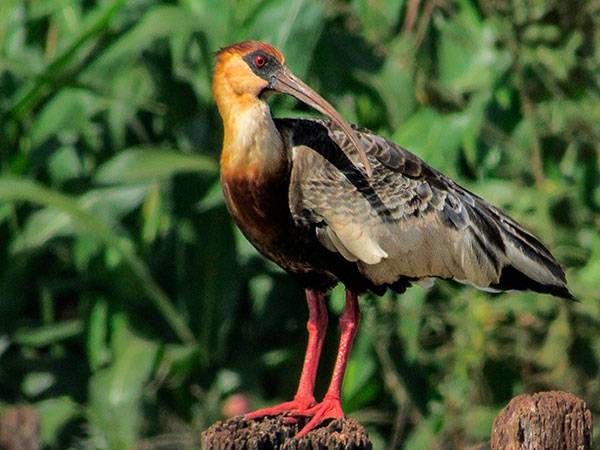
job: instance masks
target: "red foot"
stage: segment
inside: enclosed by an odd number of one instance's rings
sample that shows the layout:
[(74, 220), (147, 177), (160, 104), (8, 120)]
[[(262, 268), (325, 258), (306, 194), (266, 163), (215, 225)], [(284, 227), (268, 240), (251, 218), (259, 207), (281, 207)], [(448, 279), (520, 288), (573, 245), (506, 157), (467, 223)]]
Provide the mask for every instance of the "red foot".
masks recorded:
[(269, 416), (279, 415), (287, 412), (296, 411), (309, 411), (316, 403), (315, 399), (311, 397), (296, 397), (294, 400), (277, 405), (272, 407), (260, 409), (245, 415), (245, 419), (254, 419)]
[(293, 417), (311, 417), (311, 419), (300, 431), (295, 437), (300, 437), (306, 434), (327, 419), (332, 419), (343, 418), (344, 416), (339, 398), (328, 397), (327, 394), (322, 402), (310, 408), (302, 410), (292, 410), (289, 414)]

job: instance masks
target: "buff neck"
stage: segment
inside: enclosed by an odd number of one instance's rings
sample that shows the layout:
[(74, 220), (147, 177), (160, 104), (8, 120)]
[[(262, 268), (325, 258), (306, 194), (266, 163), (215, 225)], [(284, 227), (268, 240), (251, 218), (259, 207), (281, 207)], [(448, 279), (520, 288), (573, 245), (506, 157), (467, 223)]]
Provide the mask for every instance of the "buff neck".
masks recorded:
[(221, 77), (222, 82), (213, 84), (213, 91), (224, 125), (224, 136), (223, 149), (221, 157), (221, 169), (223, 174), (229, 176), (247, 176), (251, 177), (279, 173), (287, 168), (289, 164), (289, 157), (286, 151), (282, 137), (275, 125), (271, 115), (269, 106), (265, 100), (258, 98), (257, 94), (252, 92), (238, 93), (227, 83), (227, 77)]

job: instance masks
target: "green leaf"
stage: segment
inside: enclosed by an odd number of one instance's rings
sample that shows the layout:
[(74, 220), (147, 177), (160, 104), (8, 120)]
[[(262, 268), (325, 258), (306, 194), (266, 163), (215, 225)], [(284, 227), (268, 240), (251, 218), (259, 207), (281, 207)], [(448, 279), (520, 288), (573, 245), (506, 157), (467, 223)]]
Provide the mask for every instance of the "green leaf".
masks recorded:
[(489, 89), (508, 68), (510, 64), (510, 59), (507, 53), (499, 50), (496, 46), (497, 37), (495, 29), (489, 23), (483, 23), (478, 19), (477, 14), (467, 2), (461, 1), (461, 14), (454, 15), (443, 22), (440, 28), (441, 34), (439, 41), (439, 68), (440, 74), (439, 81), (451, 92), (460, 93), (483, 89)]
[(423, 318), (423, 310), (427, 293), (425, 289), (419, 287), (407, 290), (399, 299), (399, 304), (400, 310), (397, 330), (406, 348), (406, 356), (409, 362), (413, 362), (417, 361), (420, 347), (421, 329)]
[(259, 316), (265, 313), (269, 295), (270, 295), (273, 288), (273, 280), (271, 277), (258, 275), (249, 280), (248, 285), (249, 294), (252, 301), (252, 311), (254, 315)]
[(216, 180), (210, 187), (205, 194), (202, 199), (196, 206), (198, 212), (203, 213), (211, 210), (225, 204), (223, 193), (219, 180)]
[(170, 381), (175, 387), (185, 383), (197, 368), (201, 356), (198, 345), (182, 345), (168, 344), (164, 346), (164, 352), (161, 361), (161, 365), (169, 368)]
[(412, 49), (413, 44), (411, 40), (403, 36), (394, 40), (389, 46), (389, 55), (385, 60), (380, 72), (373, 77), (373, 83), (386, 106), (386, 110), (390, 117), (390, 120), (393, 127), (400, 126), (413, 112), (416, 103), (415, 94), (415, 85), (413, 81), (414, 73), (414, 55)]
[(53, 374), (48, 372), (30, 372), (24, 377), (22, 385), (23, 393), (29, 397), (36, 397), (46, 391), (55, 384), (56, 380)]
[(258, 11), (254, 15), (253, 20), (246, 20), (243, 27), (243, 36), (239, 35), (239, 41), (248, 36), (255, 36), (259, 39), (272, 44), (282, 51), (286, 58), (286, 62), (295, 74), (301, 78), (305, 75), (311, 61), (310, 56), (313, 52), (325, 23), (324, 7), (323, 2), (300, 0), (275, 0), (261, 3)]
[(571, 345), (571, 333), (568, 320), (568, 313), (565, 307), (559, 309), (559, 314), (549, 327), (544, 344), (538, 355), (538, 363), (544, 367), (555, 369), (568, 364), (568, 350)]
[(552, 48), (544, 46), (537, 46), (534, 60), (540, 62), (549, 70), (554, 74), (554, 76), (560, 80), (564, 80), (566, 79), (571, 65), (569, 60), (565, 59), (565, 55), (561, 52)]
[(480, 160), (481, 156), (479, 152), (478, 142), (480, 138), (485, 121), (485, 110), (488, 105), (492, 97), (490, 91), (481, 91), (473, 95), (468, 107), (462, 112), (455, 115), (457, 118), (462, 118), (464, 122), (462, 130), (462, 147), (467, 160), (471, 165), (472, 170), (476, 170), (483, 167)]
[(96, 371), (109, 361), (109, 350), (107, 346), (108, 320), (108, 302), (104, 299), (97, 299), (94, 303), (89, 318), (87, 342), (88, 360), (92, 371)]
[(123, 186), (119, 186), (90, 190), (78, 199), (78, 203), (86, 210), (93, 214), (97, 218), (109, 224), (114, 223), (133, 210), (141, 205), (149, 187), (149, 185), (143, 185)]
[(65, 396), (60, 396), (39, 401), (35, 405), (40, 415), (40, 437), (43, 444), (56, 449), (59, 442), (59, 437), (63, 428), (71, 421), (82, 415), (82, 408), (69, 397)]
[(74, 62), (79, 53), (85, 45), (101, 31), (105, 29), (125, 2), (124, 0), (114, 0), (103, 2), (99, 8), (92, 10), (85, 19), (83, 25), (79, 28), (80, 32), (74, 37), (43, 71), (39, 76), (20, 87), (16, 95), (11, 111), (17, 119), (21, 119), (31, 112), (51, 91), (47, 81), (59, 79), (61, 72)]
[(110, 84), (112, 96), (108, 101), (107, 122), (114, 147), (120, 148), (126, 145), (127, 132), (131, 130), (135, 131), (139, 130), (139, 114), (141, 110), (149, 110), (153, 112), (158, 112), (162, 106), (156, 106), (156, 99), (158, 88), (156, 81), (145, 66), (134, 66), (126, 70), (116, 71)]
[(422, 108), (399, 127), (392, 137), (394, 141), (407, 148), (436, 168), (452, 176), (455, 169), (454, 161), (456, 160), (464, 131), (469, 121), (461, 114), (443, 115), (430, 108)]
[(329, 306), (333, 313), (337, 315), (341, 314), (344, 308), (345, 304), (345, 290), (342, 284), (337, 284), (334, 288), (329, 295)]
[(192, 17), (182, 7), (166, 5), (155, 5), (148, 10), (132, 29), (122, 35), (99, 56), (92, 63), (82, 74), (82, 79), (97, 83), (99, 79), (105, 82), (112, 79), (116, 74), (122, 73), (123, 67), (133, 63), (144, 49), (154, 45), (157, 39), (168, 37), (177, 33), (188, 33), (196, 29), (198, 25), (194, 21)]
[(407, 449), (431, 449), (434, 445), (438, 427), (439, 427), (440, 418), (435, 416), (430, 416), (421, 422), (413, 429), (411, 431), (404, 445)]
[(71, 320), (63, 321), (34, 328), (24, 328), (17, 331), (13, 336), (14, 342), (20, 345), (35, 347), (43, 347), (77, 336), (83, 332), (83, 322), (79, 319), (73, 319)]
[(494, 420), (500, 412), (500, 408), (478, 405), (470, 405), (465, 418), (466, 422), (465, 425), (465, 429), (470, 437), (474, 440), (479, 441), (488, 441)]
[(38, 19), (44, 16), (50, 15), (58, 12), (61, 10), (69, 3), (64, 0), (47, 0), (43, 2), (37, 2), (33, 4), (28, 6), (28, 17), (31, 19)]
[(62, 184), (67, 181), (80, 176), (83, 174), (83, 168), (74, 146), (68, 145), (57, 150), (50, 158), (48, 162), (48, 170), (54, 182)]
[[(194, 0), (182, 0), (182, 4), (186, 11), (197, 24), (198, 27), (206, 36), (208, 48), (214, 51), (223, 46), (229, 45), (236, 42), (235, 37), (236, 32), (242, 33), (248, 30), (243, 25), (247, 19), (248, 9), (255, 6), (249, 2), (239, 2), (235, 0), (207, 0), (199, 2)], [(236, 24), (235, 20), (238, 15), (240, 24)]]
[(147, 244), (153, 243), (159, 236), (159, 233), (163, 232), (169, 225), (169, 221), (170, 217), (165, 209), (166, 199), (161, 190), (161, 186), (155, 182), (148, 191), (144, 199), (142, 210), (143, 223), (142, 234), (142, 243)]
[(90, 428), (91, 434), (97, 445), (102, 442), (106, 442), (106, 447), (117, 450), (121, 449), (125, 450), (134, 448), (140, 434), (143, 414), (141, 403), (144, 387), (151, 374), (158, 355), (158, 345), (132, 333), (124, 316), (117, 313), (113, 318), (111, 327), (113, 331), (112, 339), (113, 343), (112, 347), (113, 359), (109, 367), (98, 371), (92, 378), (89, 385), (90, 405)]
[(104, 223), (83, 208), (73, 199), (60, 193), (52, 191), (38, 184), (25, 179), (0, 177), (0, 200), (19, 201), (29, 201), (59, 210), (65, 213), (81, 233), (94, 236), (110, 248), (115, 249), (121, 256), (139, 282), (141, 287), (177, 334), (179, 338), (186, 342), (191, 342), (195, 340), (189, 328), (160, 287), (153, 280), (145, 263), (136, 255), (130, 242), (123, 239), (115, 233)]
[(354, 12), (361, 22), (364, 34), (370, 40), (380, 41), (389, 36), (395, 29), (401, 16), (402, 7), (406, 2), (402, 0), (352, 0), (351, 5)]
[(45, 105), (38, 116), (31, 134), (32, 143), (34, 146), (39, 145), (51, 136), (55, 135), (59, 137), (69, 138), (80, 133), (87, 127), (91, 126), (90, 118), (100, 110), (106, 104), (93, 93), (83, 89), (77, 88), (67, 88), (62, 90)]
[[(123, 216), (140, 205), (147, 190), (147, 186), (126, 186), (124, 187), (106, 188), (90, 191), (75, 201), (77, 206), (93, 214), (95, 219), (107, 224), (114, 224)], [(75, 234), (88, 234), (87, 230), (78, 229), (76, 222), (68, 211), (48, 208), (36, 212), (31, 215), (24, 228), (22, 234), (12, 243), (12, 250), (18, 252), (44, 245), (51, 239), (60, 236), (69, 236)]]
[(200, 172), (212, 174), (217, 173), (217, 164), (213, 159), (200, 155), (190, 155), (170, 150), (151, 148), (136, 148), (123, 151), (102, 165), (97, 171), (96, 182), (106, 184), (133, 183), (145, 181), (150, 181), (161, 178), (166, 178), (181, 172)]
[(535, 23), (530, 26), (526, 27), (523, 34), (523, 39), (530, 41), (539, 41), (551, 43), (557, 41), (560, 37), (561, 32), (560, 27), (552, 24), (539, 24)]
[(376, 371), (376, 364), (372, 344), (373, 336), (367, 335), (363, 326), (363, 333), (357, 335), (352, 354), (348, 362), (347, 369), (344, 378), (343, 402), (351, 404), (353, 408), (365, 406), (374, 396), (377, 386), (371, 381)]
[(52, 209), (45, 209), (40, 211), (37, 211), (30, 216), (21, 234), (15, 238), (11, 246), (11, 250), (16, 253), (44, 245), (52, 238), (71, 235), (75, 232), (70, 219), (68, 215)]

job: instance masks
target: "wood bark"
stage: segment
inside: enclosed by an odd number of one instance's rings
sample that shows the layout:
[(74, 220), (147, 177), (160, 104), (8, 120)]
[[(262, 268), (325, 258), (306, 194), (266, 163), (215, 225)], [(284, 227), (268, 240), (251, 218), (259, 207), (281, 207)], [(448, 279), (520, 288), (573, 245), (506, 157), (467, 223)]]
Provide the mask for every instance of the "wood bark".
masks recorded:
[(552, 391), (533, 394), (523, 394), (512, 399), (496, 418), (493, 425), (491, 446), (492, 450), (590, 450), (592, 446), (592, 416), (584, 401), (567, 392)]
[(261, 420), (245, 420), (242, 416), (222, 422), (218, 422), (202, 434), (202, 449), (207, 450), (248, 450), (252, 449), (275, 450), (372, 450), (372, 444), (365, 429), (354, 420), (348, 418), (333, 420), (327, 425), (316, 428), (300, 438), (294, 437), (300, 429), (301, 423), (287, 424), (283, 416), (265, 418)]

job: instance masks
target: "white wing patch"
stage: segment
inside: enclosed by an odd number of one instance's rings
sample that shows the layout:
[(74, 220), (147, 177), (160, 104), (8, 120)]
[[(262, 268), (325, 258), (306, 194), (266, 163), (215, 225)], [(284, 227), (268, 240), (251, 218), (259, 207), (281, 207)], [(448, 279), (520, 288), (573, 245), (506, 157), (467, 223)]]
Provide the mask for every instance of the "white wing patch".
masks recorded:
[(364, 226), (348, 221), (348, 217), (335, 216), (327, 217), (327, 225), (323, 233), (317, 233), (317, 236), (324, 246), (331, 250), (335, 249), (346, 259), (353, 262), (359, 261), (369, 264), (377, 264), (384, 258), (389, 256), (372, 237), (364, 230)]

